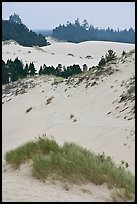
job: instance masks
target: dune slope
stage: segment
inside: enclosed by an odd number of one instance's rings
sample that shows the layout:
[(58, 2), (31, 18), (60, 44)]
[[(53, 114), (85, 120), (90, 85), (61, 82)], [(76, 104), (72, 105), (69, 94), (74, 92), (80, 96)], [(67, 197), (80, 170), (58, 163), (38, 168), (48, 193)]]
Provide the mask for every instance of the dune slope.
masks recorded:
[[(66, 141), (77, 143), (96, 153), (104, 153), (109, 156), (119, 165), (122, 159), (129, 164), (128, 169), (135, 175), (135, 141), (134, 101), (134, 87), (135, 65), (135, 54), (133, 53), (127, 57), (119, 60), (114, 64), (110, 64), (105, 67), (101, 73), (96, 70), (89, 72), (83, 76), (60, 81), (54, 77), (49, 77), (45, 76), (23, 79), (8, 85), (3, 85), (2, 106), (2, 143), (3, 163), (5, 152), (39, 136), (43, 134), (52, 135), (59, 144), (62, 144)], [(96, 187), (90, 186), (83, 187), (71, 186), (69, 190), (64, 190), (59, 183), (53, 185), (48, 181), (44, 184), (34, 180), (28, 172), (28, 168), (25, 164), (19, 171), (15, 172), (9, 168), (5, 171), (3, 165), (3, 201), (91, 201), (112, 201), (110, 195), (110, 191), (105, 190), (105, 186)], [(81, 193), (81, 188), (86, 188), (88, 193)], [(45, 104), (50, 97), (53, 97), (49, 104)], [(26, 113), (26, 110), (32, 106), (31, 112)], [(72, 114), (74, 115), (73, 119), (69, 116)]]

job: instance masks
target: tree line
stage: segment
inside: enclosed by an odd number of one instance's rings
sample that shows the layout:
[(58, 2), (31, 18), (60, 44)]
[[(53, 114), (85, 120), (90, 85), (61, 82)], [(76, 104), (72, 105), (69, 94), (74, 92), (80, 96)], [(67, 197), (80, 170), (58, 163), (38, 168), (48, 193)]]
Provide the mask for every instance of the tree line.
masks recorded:
[[(13, 61), (10, 59), (7, 60), (7, 62), (4, 62), (4, 60), (2, 60), (2, 84), (5, 84), (16, 81), (19, 79), (20, 79), (24, 78), (28, 76), (32, 76), (36, 74), (36, 71), (35, 66), (33, 62), (28, 65), (28, 63), (24, 66), (22, 62), (22, 61), (17, 58)], [(67, 78), (77, 74), (79, 74), (83, 72), (88, 71), (88, 69), (87, 65), (85, 63), (82, 68), (77, 64), (75, 64), (65, 67), (60, 64), (59, 63), (57, 67), (52, 66), (48, 66), (44, 64), (43, 66), (40, 66), (40, 68), (38, 72), (39, 75), (54, 75), (60, 77)], [(117, 57), (116, 52), (110, 49), (106, 54), (105, 56), (102, 56), (97, 66), (95, 67), (99, 68), (103, 66), (108, 62), (117, 59)], [(125, 51), (123, 51), (122, 54), (123, 56), (125, 53)], [(89, 69), (90, 71), (92, 68)]]
[(44, 46), (48, 45), (48, 43), (44, 36), (40, 34), (37, 35), (36, 33), (31, 30), (29, 30), (27, 26), (22, 23), (22, 21), (17, 14), (16, 14), (9, 16), (9, 20), (2, 20), (2, 41), (13, 39), (14, 40), (20, 44), (24, 46), (31, 46), (35, 45), (40, 46)]
[(135, 41), (135, 32), (133, 28), (132, 28), (121, 30), (118, 29), (117, 31), (110, 28), (109, 27), (106, 29), (95, 27), (93, 25), (89, 25), (89, 24), (86, 19), (81, 24), (78, 18), (74, 21), (74, 23), (67, 21), (66, 25), (61, 25), (61, 24), (57, 27), (53, 29), (52, 37), (62, 40), (70, 42), (78, 43), (80, 42), (92, 40), (90, 41), (110, 41), (114, 42), (133, 43), (134, 45)]
[(28, 65), (27, 63), (24, 68), (23, 64), (22, 61), (21, 61), (17, 58), (13, 61), (10, 59), (7, 60), (7, 62), (4, 62), (4, 60), (2, 60), (2, 84), (8, 84), (6, 83), (17, 81), (19, 79), (21, 79), (27, 77), (28, 75), (31, 76), (36, 74), (36, 70), (34, 65), (33, 62)]
[[(6, 63), (3, 59), (2, 62), (2, 84), (5, 84), (16, 81), (19, 79), (20, 79), (24, 78), (28, 76), (32, 76), (36, 74), (36, 71), (35, 66), (33, 62), (24, 66), (22, 62), (17, 58), (13, 61), (10, 59), (6, 60), (8, 61)], [(82, 70), (79, 65), (75, 65), (75, 64), (70, 66), (64, 67), (60, 64), (59, 63), (57, 67), (51, 66), (46, 66), (45, 63), (42, 67), (41, 65), (40, 68), (38, 72), (39, 75), (53, 75), (61, 77), (67, 78), (70, 76), (81, 73), (82, 71)]]

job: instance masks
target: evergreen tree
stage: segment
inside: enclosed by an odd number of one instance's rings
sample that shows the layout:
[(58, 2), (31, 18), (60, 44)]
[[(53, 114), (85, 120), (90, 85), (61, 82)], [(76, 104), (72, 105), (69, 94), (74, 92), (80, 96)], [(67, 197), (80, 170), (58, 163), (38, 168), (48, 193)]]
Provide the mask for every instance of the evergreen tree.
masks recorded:
[(85, 63), (83, 66), (83, 71), (87, 71), (88, 69), (87, 65)]
[(29, 70), (28, 68), (29, 71), (30, 76), (31, 75), (35, 75), (36, 74), (36, 70), (34, 65), (33, 62), (29, 64)]
[(106, 62), (108, 62), (116, 59), (117, 57), (116, 52), (115, 52), (111, 49), (109, 50), (108, 51), (105, 56)]
[(98, 66), (100, 67), (106, 64), (106, 58), (105, 60), (104, 56), (102, 56), (100, 62), (99, 60)]
[(28, 64), (26, 64), (24, 70), (24, 77), (28, 76), (29, 72), (29, 68)]
[(82, 24), (82, 26), (85, 30), (89, 29), (89, 25), (86, 19), (85, 19)]
[(23, 78), (24, 76), (23, 64), (22, 61), (20, 61), (17, 57), (14, 61), (14, 68), (16, 71), (17, 76), (18, 80), (19, 78)]
[(9, 78), (8, 69), (4, 61), (2, 59), (2, 84), (5, 84), (9, 82)]
[(24, 46), (31, 46), (35, 45), (40, 46), (45, 46), (47, 45), (47, 41), (43, 35), (38, 35), (34, 32), (28, 29), (24, 24), (18, 23), (17, 23), (13, 21), (2, 20), (2, 41), (7, 40), (8, 40), (12, 39), (16, 41), (20, 44)]
[(40, 66), (39, 73), (39, 75), (41, 75), (43, 71), (42, 66)]
[(8, 70), (9, 76), (9, 82), (18, 80), (18, 75), (16, 67), (13, 61), (10, 59), (11, 60), (7, 60), (6, 66)]
[(20, 24), (22, 24), (21, 18), (19, 17), (20, 16), (14, 13), (13, 15), (9, 16), (9, 20), (10, 22), (14, 22)]

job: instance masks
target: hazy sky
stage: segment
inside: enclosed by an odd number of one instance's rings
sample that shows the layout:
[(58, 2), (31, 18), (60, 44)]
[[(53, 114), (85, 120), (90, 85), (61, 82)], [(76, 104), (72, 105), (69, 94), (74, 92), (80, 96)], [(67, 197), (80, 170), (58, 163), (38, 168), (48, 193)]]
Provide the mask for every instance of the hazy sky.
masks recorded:
[(127, 29), (131, 27), (135, 29), (135, 2), (2, 2), (2, 20), (8, 20), (10, 15), (15, 13), (19, 15), (25, 25), (30, 29), (52, 29), (61, 24), (66, 24), (67, 21), (73, 22), (78, 17), (81, 24), (84, 19), (87, 19), (88, 23), (96, 27), (105, 28), (109, 27), (115, 29), (119, 28), (122, 29), (127, 28)]

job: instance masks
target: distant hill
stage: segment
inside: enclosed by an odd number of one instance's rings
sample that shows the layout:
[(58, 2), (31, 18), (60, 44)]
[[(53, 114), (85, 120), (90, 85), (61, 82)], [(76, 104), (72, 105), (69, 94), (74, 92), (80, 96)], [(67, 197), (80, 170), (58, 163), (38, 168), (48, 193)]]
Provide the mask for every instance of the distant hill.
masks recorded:
[(14, 40), (20, 44), (24, 46), (28, 46), (29, 47), (34, 45), (39, 46), (44, 46), (48, 45), (47, 41), (43, 35), (39, 34), (39, 35), (34, 32), (31, 30), (29, 30), (27, 26), (21, 23), (16, 23), (15, 21), (7, 20), (2, 20), (2, 41), (9, 40), (11, 39)]

